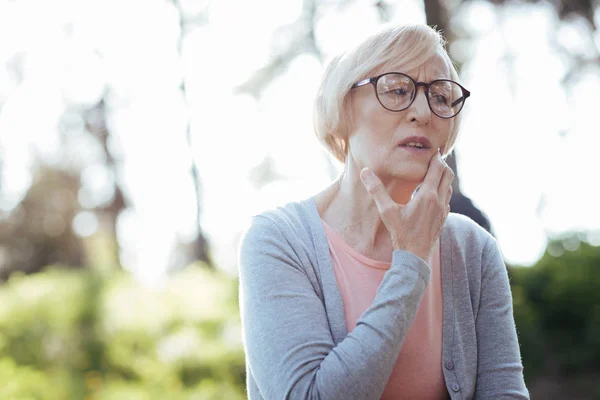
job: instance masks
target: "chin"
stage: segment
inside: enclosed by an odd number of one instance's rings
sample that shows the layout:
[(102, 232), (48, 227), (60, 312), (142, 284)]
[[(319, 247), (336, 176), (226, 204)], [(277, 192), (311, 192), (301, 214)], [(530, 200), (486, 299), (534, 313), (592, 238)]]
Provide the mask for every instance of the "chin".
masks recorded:
[(405, 181), (420, 183), (424, 180), (427, 172), (427, 166), (415, 165), (406, 165), (401, 167), (394, 170), (391, 175), (393, 178)]

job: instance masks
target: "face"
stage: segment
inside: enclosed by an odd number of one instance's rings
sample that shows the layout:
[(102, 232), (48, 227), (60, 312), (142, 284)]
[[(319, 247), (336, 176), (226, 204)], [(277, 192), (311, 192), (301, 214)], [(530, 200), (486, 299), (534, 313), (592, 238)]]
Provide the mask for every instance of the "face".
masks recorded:
[[(350, 102), (354, 119), (353, 129), (349, 134), (348, 161), (356, 164), (358, 171), (366, 166), (375, 172), (382, 180), (395, 179), (419, 183), (424, 179), (431, 158), (439, 147), (443, 150), (454, 124), (454, 118), (444, 119), (434, 114), (429, 107), (424, 88), (419, 86), (414, 102), (405, 110), (397, 112), (387, 110), (379, 103), (372, 83), (352, 90)], [(444, 58), (440, 55), (436, 55), (425, 64), (415, 69), (407, 71), (393, 68), (389, 70), (375, 72), (373, 76), (388, 72), (401, 72), (411, 77), (417, 82), (430, 82), (437, 79), (450, 79), (450, 70)], [(415, 141), (425, 141), (428, 148), (421, 149), (402, 144), (412, 137), (422, 138)]]

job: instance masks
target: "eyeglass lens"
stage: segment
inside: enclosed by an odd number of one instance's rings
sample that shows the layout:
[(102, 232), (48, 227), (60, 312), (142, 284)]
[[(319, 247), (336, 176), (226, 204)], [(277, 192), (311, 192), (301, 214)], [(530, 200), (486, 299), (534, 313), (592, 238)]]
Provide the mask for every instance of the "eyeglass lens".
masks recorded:
[[(380, 102), (385, 108), (394, 111), (400, 111), (409, 107), (413, 98), (415, 90), (415, 85), (412, 79), (405, 75), (399, 74), (386, 74), (377, 80), (377, 95)], [(464, 103), (462, 89), (456, 82), (442, 80), (432, 82), (429, 88), (428, 93), (428, 100), (431, 110), (437, 115), (443, 118), (449, 118), (459, 113)]]

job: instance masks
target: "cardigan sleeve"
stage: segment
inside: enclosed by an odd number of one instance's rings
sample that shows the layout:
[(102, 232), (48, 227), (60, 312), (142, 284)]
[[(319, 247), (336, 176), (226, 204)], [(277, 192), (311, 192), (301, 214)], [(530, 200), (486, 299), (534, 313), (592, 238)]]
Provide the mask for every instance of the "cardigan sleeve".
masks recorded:
[(478, 357), (477, 377), (475, 395), (475, 399), (529, 399), (529, 394), (524, 382), (523, 371), (516, 329), (513, 314), (512, 297), (507, 270), (501, 254), (495, 239), (490, 236), (484, 249), (481, 282), (481, 292), (479, 310), (476, 321)]
[(394, 251), (391, 268), (385, 274), (372, 305), (360, 317), (354, 330), (335, 346), (330, 329), (325, 307), (312, 285), (296, 251), (300, 246), (294, 247), (275, 224), (268, 217), (257, 216), (241, 241), (239, 252), (239, 296), (244, 347), (247, 362), (263, 399), (377, 399), (381, 397), (397, 358), (406, 333), (413, 320), (432, 272), (426, 262), (411, 252)]

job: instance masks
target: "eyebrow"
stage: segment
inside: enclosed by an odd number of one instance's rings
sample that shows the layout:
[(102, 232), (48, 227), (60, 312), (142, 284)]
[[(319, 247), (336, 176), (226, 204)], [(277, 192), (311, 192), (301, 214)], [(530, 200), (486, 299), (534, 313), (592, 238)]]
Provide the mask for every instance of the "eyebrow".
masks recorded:
[(433, 80), (447, 79), (452, 80), (451, 75), (452, 74), (445, 75), (447, 74), (437, 73), (439, 71), (436, 71), (436, 74), (432, 75), (435, 77)]
[[(429, 82), (437, 80), (452, 80), (451, 74), (446, 75), (442, 73), (439, 71), (435, 71), (435, 74), (433, 74), (434, 78), (430, 80), (429, 81)], [(388, 71), (391, 72), (398, 72), (403, 73), (409, 76), (417, 81), (417, 79), (412, 75), (406, 72), (398, 71)]]

